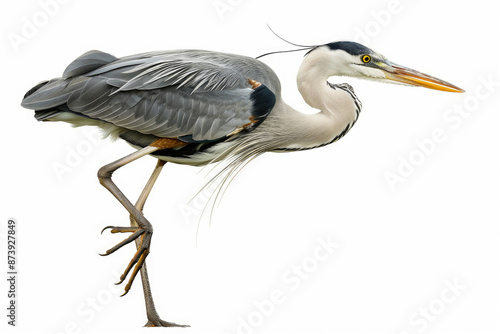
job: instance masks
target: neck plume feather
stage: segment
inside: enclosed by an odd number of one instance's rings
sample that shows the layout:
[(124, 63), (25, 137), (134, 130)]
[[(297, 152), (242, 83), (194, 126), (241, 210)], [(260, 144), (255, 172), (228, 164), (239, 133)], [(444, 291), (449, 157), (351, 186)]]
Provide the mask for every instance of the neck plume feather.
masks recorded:
[(249, 162), (261, 154), (270, 151), (280, 152), (292, 150), (304, 150), (326, 145), (338, 140), (349, 131), (357, 119), (361, 108), (361, 104), (355, 95), (351, 87), (347, 84), (333, 85), (327, 82), (329, 77), (339, 74), (328, 64), (332, 63), (326, 50), (318, 48), (306, 56), (299, 70), (297, 77), (298, 88), (306, 103), (320, 111), (314, 114), (304, 114), (287, 105), (279, 95), (272, 111), (265, 121), (252, 131), (241, 136), (237, 142), (217, 157), (214, 161), (224, 161), (224, 168), (205, 186), (209, 186), (218, 179), (222, 180), (216, 187), (216, 193), (220, 193), (230, 182), (233, 177)]

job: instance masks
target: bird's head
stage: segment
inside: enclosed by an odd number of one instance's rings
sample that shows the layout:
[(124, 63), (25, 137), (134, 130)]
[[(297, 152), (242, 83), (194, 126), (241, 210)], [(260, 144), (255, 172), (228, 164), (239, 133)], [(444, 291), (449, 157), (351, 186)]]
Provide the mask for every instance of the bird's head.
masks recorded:
[(391, 62), (382, 55), (361, 44), (354, 42), (341, 41), (327, 44), (316, 47), (309, 51), (307, 57), (321, 54), (321, 58), (327, 65), (335, 75), (340, 75), (375, 80), (381, 82), (396, 83), (415, 86), (419, 86), (432, 89), (453, 92), (465, 92), (461, 88), (432, 76), (401, 66)]

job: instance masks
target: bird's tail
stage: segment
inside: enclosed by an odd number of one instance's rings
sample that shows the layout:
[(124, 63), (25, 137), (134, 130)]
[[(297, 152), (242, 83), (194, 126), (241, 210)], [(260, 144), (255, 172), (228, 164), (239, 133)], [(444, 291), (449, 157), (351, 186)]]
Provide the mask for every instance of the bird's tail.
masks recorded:
[[(65, 70), (61, 78), (55, 78), (51, 80), (42, 82), (33, 87), (25, 94), (21, 104), (25, 108), (37, 111), (53, 111), (66, 104), (70, 96), (75, 92), (82, 89), (89, 78), (84, 75), (111, 62), (119, 59), (107, 53), (99, 51), (93, 50), (82, 55), (69, 64)], [(34, 116), (39, 120), (43, 120), (47, 119), (47, 113), (43, 113)]]

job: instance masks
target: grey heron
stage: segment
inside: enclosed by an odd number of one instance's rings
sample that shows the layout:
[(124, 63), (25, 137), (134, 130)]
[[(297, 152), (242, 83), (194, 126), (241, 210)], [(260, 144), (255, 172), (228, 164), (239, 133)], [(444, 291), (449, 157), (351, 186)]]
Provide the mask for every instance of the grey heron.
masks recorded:
[[(319, 112), (312, 114), (305, 114), (295, 110), (284, 102), (281, 96), (280, 82), (273, 70), (260, 60), (245, 56), (201, 50), (175, 50), (145, 53), (121, 58), (99, 51), (89, 51), (69, 64), (61, 77), (42, 82), (27, 92), (22, 102), (23, 107), (34, 110), (37, 121), (63, 121), (76, 126), (96, 126), (102, 129), (105, 136), (123, 139), (134, 147), (136, 151), (101, 168), (98, 172), (99, 182), (112, 193), (130, 214), (131, 227), (108, 226), (112, 233), (132, 233), (127, 238), (108, 250), (104, 255), (110, 254), (135, 240), (137, 250), (120, 279), (120, 284), (130, 275), (124, 294), (129, 291), (137, 273), (141, 272), (148, 321), (146, 326), (182, 326), (161, 319), (155, 309), (149, 283), (145, 261), (150, 249), (153, 227), (143, 214), (143, 206), (157, 178), (166, 162), (200, 166), (219, 161), (226, 162), (226, 175), (232, 175), (250, 160), (265, 152), (293, 151), (311, 149), (330, 144), (342, 138), (356, 122), (361, 110), (361, 103), (349, 84), (330, 84), (327, 79), (332, 76), (347, 76), (423, 87), (450, 92), (463, 92), (461, 88), (436, 78), (393, 63), (380, 54), (358, 43), (341, 41), (309, 47), (297, 74), (298, 89), (306, 103)], [(113, 171), (148, 154), (158, 159), (153, 173), (135, 205), (130, 202), (112, 180)]]

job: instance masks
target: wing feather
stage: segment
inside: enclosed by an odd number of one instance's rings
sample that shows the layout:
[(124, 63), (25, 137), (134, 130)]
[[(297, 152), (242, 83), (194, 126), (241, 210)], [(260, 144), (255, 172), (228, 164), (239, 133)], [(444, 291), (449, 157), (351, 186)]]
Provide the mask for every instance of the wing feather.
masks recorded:
[[(247, 57), (214, 52), (195, 50), (179, 50), (173, 51), (147, 53), (118, 59), (108, 54), (97, 51), (91, 51), (83, 55), (70, 64), (61, 78), (54, 79), (27, 95), (23, 101), (22, 106), (37, 110), (65, 109), (95, 119), (111, 123), (122, 128), (156, 136), (170, 138), (189, 137), (190, 141), (206, 142), (219, 139), (232, 133), (256, 120), (254, 127), (266, 118), (273, 107), (280, 89), (279, 81), (273, 71), (260, 61)], [(254, 90), (248, 79), (262, 82), (261, 86)]]

